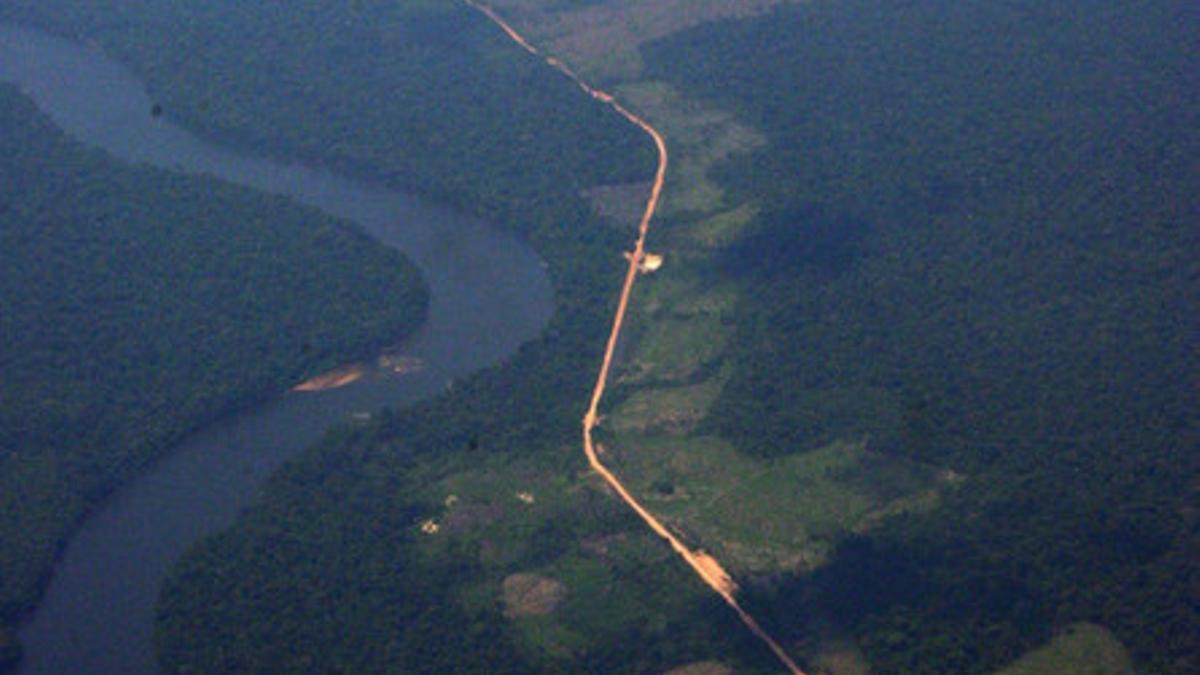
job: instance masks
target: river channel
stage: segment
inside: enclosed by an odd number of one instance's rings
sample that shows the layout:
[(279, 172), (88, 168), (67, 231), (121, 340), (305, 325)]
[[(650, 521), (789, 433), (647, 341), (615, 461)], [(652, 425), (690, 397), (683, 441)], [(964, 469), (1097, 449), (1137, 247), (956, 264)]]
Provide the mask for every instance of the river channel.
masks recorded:
[(432, 292), (428, 321), (401, 349), (401, 354), (421, 361), (423, 368), (402, 374), (377, 366), (350, 386), (322, 392), (290, 393), (201, 430), (112, 497), (82, 524), (58, 563), (43, 600), (19, 633), (26, 652), (21, 673), (157, 673), (151, 639), (156, 604), (163, 577), (187, 548), (203, 537), (226, 528), (255, 497), (263, 481), (282, 463), (316, 441), (330, 427), (351, 417), (427, 397), (445, 389), (454, 379), (500, 360), (540, 332), (552, 313), (552, 291), (541, 261), (525, 243), (489, 224), (403, 194), (316, 168), (248, 155), (209, 143), (150, 113), (153, 104), (140, 81), (101, 51), (22, 27), (0, 24), (0, 81), (16, 83), (66, 133), (121, 160), (190, 173), (209, 174), (231, 182), (290, 197), (357, 224), (382, 243), (400, 250), (418, 265)]

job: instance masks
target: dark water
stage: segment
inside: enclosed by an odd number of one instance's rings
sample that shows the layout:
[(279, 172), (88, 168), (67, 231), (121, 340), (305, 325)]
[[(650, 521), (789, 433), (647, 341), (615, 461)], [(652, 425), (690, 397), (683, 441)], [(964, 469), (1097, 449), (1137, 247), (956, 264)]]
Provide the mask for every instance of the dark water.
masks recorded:
[(418, 399), (442, 390), (454, 378), (500, 360), (540, 331), (552, 312), (551, 290), (537, 254), (516, 239), (478, 221), (400, 194), (317, 169), (251, 157), (204, 142), (151, 113), (152, 105), (140, 81), (100, 52), (32, 30), (0, 25), (0, 80), (17, 83), (66, 132), (121, 159), (193, 173), (207, 173), (240, 184), (293, 197), (337, 216), (354, 220), (379, 240), (404, 252), (419, 266), (431, 289), (430, 320), (401, 350), (424, 361), (424, 370), (403, 376), (377, 369), (355, 385), (330, 392), (288, 395), (200, 432), (174, 450), (152, 470), (113, 496), (75, 535), (57, 568), (44, 600), (20, 635), (26, 651), (23, 673), (147, 673), (156, 671), (151, 643), (154, 609), (163, 575), (193, 542), (230, 525), (236, 514), (254, 498), (263, 480), (282, 462), (316, 440), (324, 430), (348, 416)]

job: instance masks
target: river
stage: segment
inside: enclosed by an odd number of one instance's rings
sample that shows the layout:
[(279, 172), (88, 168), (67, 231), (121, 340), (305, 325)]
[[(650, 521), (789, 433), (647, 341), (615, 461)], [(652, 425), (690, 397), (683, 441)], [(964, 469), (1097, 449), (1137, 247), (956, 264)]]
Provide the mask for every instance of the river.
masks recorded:
[(502, 359), (541, 331), (552, 313), (552, 291), (541, 261), (526, 244), (489, 224), (402, 194), (316, 168), (251, 156), (209, 143), (150, 113), (153, 104), (140, 81), (101, 52), (35, 30), (0, 24), (0, 80), (15, 83), (65, 132), (120, 159), (191, 173), (202, 173), (261, 190), (283, 194), (355, 223), (386, 245), (399, 249), (417, 264), (431, 289), (428, 322), (402, 346), (401, 354), (422, 360), (423, 369), (399, 376), (385, 368), (371, 369), (363, 379), (341, 389), (312, 393), (290, 393), (206, 428), (170, 451), (164, 459), (115, 494), (83, 523), (58, 562), (43, 601), (19, 634), (26, 651), (21, 673), (156, 673), (151, 639), (156, 605), (162, 579), (185, 550), (201, 538), (228, 527), (279, 465), (318, 439), (331, 426), (353, 415), (417, 400), (442, 390), (454, 379)]

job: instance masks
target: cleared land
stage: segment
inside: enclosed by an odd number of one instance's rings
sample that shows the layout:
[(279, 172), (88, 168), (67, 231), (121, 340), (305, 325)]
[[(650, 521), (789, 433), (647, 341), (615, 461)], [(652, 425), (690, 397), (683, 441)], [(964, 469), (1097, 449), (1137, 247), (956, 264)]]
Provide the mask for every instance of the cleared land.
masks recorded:
[(1129, 654), (1123, 645), (1104, 627), (1088, 623), (1079, 623), (1069, 627), (1046, 645), (1031, 652), (1012, 665), (1000, 671), (995, 675), (1055, 675), (1066, 673), (1077, 675), (1132, 675), (1136, 672)]
[[(656, 249), (666, 254), (667, 264), (629, 298), (630, 347), (622, 353), (613, 381), (622, 402), (605, 417), (606, 459), (628, 484), (630, 501), (640, 500), (662, 517), (670, 531), (684, 534), (678, 548), (709, 549), (737, 574), (768, 575), (781, 571), (812, 570), (821, 564), (839, 536), (870, 527), (888, 513), (934, 506), (941, 486), (931, 468), (884, 462), (854, 438), (817, 452), (775, 463), (754, 459), (718, 438), (696, 434), (696, 429), (728, 378), (720, 363), (735, 330), (731, 322), (739, 293), (732, 284), (714, 283), (709, 267), (713, 255), (734, 240), (758, 210), (755, 204), (732, 202), (708, 174), (714, 166), (732, 156), (764, 146), (763, 135), (737, 122), (731, 113), (700, 104), (664, 83), (644, 80), (637, 50), (641, 44), (718, 17), (760, 14), (780, 2), (607, 2), (576, 10), (558, 10), (544, 0), (506, 0), (496, 4), (521, 30), (584, 73), (610, 83), (620, 98), (660, 129), (672, 145), (672, 171), (666, 182), (660, 210), (672, 221), (655, 232)], [(884, 488), (871, 487), (871, 480), (884, 480)]]
[[(698, 576), (732, 608), (750, 631), (763, 641), (788, 670), (799, 675), (804, 674), (787, 653), (740, 605), (734, 596), (737, 588), (729, 574), (714, 557), (703, 550), (688, 547), (636, 498), (600, 459), (592, 433), (599, 421), (598, 409), (605, 391), (632, 290), (646, 256), (645, 245), (650, 223), (656, 211), (664, 184), (669, 160), (665, 141), (661, 133), (642, 118), (619, 103), (608, 93), (590, 86), (561, 61), (552, 56), (546, 59), (548, 64), (574, 80), (584, 92), (612, 108), (651, 137), (658, 152), (659, 160), (649, 198), (639, 224), (634, 249), (626, 255), (628, 266), (603, 358), (589, 406), (583, 418), (583, 440), (585, 454), (592, 469), (601, 476), (608, 485), (645, 523), (653, 532), (666, 540), (674, 551), (695, 571)], [(520, 46), (534, 55), (540, 53), (525, 38), (487, 6), (470, 0), (466, 3), (480, 10), (491, 19)]]

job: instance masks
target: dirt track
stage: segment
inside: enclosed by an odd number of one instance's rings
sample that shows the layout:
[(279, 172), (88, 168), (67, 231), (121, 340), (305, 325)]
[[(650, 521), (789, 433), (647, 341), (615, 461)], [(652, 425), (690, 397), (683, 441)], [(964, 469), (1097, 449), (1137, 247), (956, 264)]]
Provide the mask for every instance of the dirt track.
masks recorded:
[[(731, 577), (715, 558), (703, 551), (689, 549), (630, 493), (616, 476), (599, 460), (592, 435), (598, 420), (598, 408), (604, 393), (615, 349), (623, 323), (632, 289), (645, 253), (644, 246), (650, 223), (659, 202), (668, 164), (668, 151), (662, 135), (646, 121), (620, 104), (613, 96), (586, 83), (558, 58), (545, 57), (547, 64), (569, 77), (585, 92), (601, 103), (608, 105), (651, 137), (657, 149), (659, 160), (651, 193), (638, 226), (638, 234), (633, 251), (626, 255), (629, 263), (601, 366), (588, 408), (583, 419), (583, 438), (584, 450), (589, 464), (617, 494), (655, 533), (664, 538), (705, 583), (723, 598), (750, 630), (766, 644), (791, 673), (799, 675), (805, 674), (781, 647), (740, 605), (734, 596), (737, 588)], [(491, 8), (474, 0), (463, 0), (466, 4), (483, 13), (530, 55), (541, 56), (540, 52)]]

